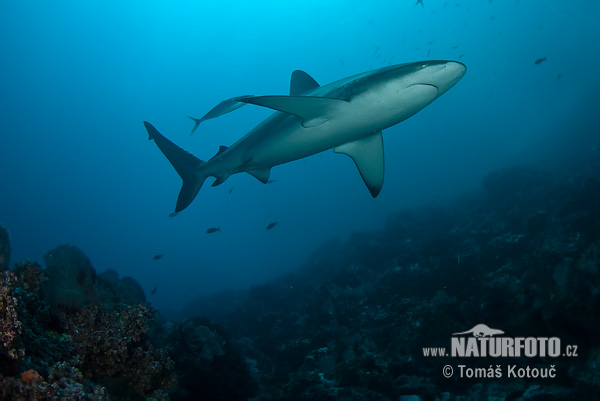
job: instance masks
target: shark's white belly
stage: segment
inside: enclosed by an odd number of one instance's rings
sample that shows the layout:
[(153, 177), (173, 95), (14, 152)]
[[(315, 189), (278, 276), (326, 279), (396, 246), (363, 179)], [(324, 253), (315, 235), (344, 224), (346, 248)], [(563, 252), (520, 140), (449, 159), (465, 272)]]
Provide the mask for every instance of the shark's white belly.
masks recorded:
[[(307, 128), (303, 127), (300, 118), (293, 116), (282, 120), (276, 134), (271, 134), (251, 144), (247, 150), (247, 157), (251, 162), (251, 167), (269, 168), (331, 149), (349, 142), (364, 138), (397, 124), (413, 115), (433, 101), (439, 95), (436, 86), (424, 85), (415, 85), (400, 91), (392, 87), (364, 93), (348, 102), (341, 102), (339, 109), (332, 113), (333, 117), (316, 126)], [(268, 127), (272, 132), (274, 127)]]

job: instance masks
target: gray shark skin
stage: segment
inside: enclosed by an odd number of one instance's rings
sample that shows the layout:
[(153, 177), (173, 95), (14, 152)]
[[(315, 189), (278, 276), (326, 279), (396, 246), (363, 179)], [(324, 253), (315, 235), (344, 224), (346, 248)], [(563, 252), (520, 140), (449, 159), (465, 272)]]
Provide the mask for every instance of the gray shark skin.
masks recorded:
[(373, 198), (378, 195), (383, 185), (384, 161), (382, 131), (407, 119), (428, 105), (456, 84), (465, 74), (466, 66), (460, 62), (450, 61), (424, 61), (390, 66), (356, 75), (322, 86), (303, 71), (294, 71), (291, 78), (289, 96), (267, 96), (237, 97), (235, 101), (271, 108), (277, 111), (229, 147), (221, 146), (217, 154), (207, 161), (202, 161), (179, 147), (162, 135), (150, 123), (143, 121), (150, 139), (154, 141), (182, 178), (183, 183), (175, 209), (176, 214), (190, 205), (207, 177), (216, 177), (213, 186), (221, 185), (231, 174), (246, 172), (264, 183), (268, 183), (271, 167), (286, 163), (319, 153), (333, 148), (334, 152), (346, 154), (353, 159)]

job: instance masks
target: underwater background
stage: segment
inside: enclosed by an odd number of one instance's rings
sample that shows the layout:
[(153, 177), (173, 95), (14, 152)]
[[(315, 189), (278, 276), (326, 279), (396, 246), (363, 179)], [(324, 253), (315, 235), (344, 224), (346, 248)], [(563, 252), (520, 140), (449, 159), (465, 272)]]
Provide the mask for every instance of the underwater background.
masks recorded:
[[(558, 363), (562, 389), (581, 389), (579, 399), (598, 397), (598, 379), (591, 372), (600, 360), (597, 323), (600, 244), (599, 126), (600, 52), (600, 3), (593, 1), (461, 1), (239, 1), (86, 1), (25, 2), (8, 0), (0, 3), (0, 124), (0, 224), (7, 229), (2, 267), (14, 266), (15, 279), (4, 277), (4, 322), (17, 333), (17, 321), (24, 322), (20, 348), (28, 355), (27, 340), (46, 330), (68, 334), (68, 328), (131, 324), (131, 320), (115, 322), (99, 311), (122, 309), (121, 316), (150, 317), (164, 325), (153, 341), (155, 348), (172, 352), (131, 359), (131, 364), (160, 360), (179, 381), (161, 371), (161, 379), (126, 391), (104, 378), (121, 374), (105, 368), (115, 360), (79, 365), (84, 377), (102, 385), (115, 399), (122, 390), (128, 397), (186, 398), (203, 391), (206, 399), (287, 398), (395, 399), (411, 395), (433, 400), (441, 394), (492, 394), (487, 385), (477, 393), (467, 379), (444, 384), (439, 360), (413, 360), (421, 346), (438, 346), (440, 342), (429, 334), (436, 323), (443, 327), (442, 339), (480, 323), (525, 335), (554, 335), (582, 345), (577, 362)], [(246, 174), (234, 175), (218, 188), (205, 185), (189, 208), (171, 217), (182, 180), (148, 137), (142, 121), (151, 121), (167, 138), (205, 161), (223, 145), (230, 145), (272, 113), (251, 105), (214, 120), (203, 122), (192, 137), (190, 116), (199, 118), (222, 100), (241, 95), (288, 94), (291, 71), (301, 68), (323, 85), (354, 74), (389, 65), (424, 60), (457, 60), (468, 66), (466, 76), (447, 93), (413, 117), (384, 131), (386, 179), (381, 194), (373, 200), (350, 159), (327, 152), (271, 169), (272, 183), (265, 185)], [(49, 383), (60, 367), (43, 366), (42, 359), (60, 361), (87, 353), (74, 337), (49, 340), (59, 350), (54, 357), (28, 357), (6, 351), (0, 373), (9, 378), (31, 368)], [(248, 366), (237, 383), (206, 391), (212, 380), (194, 382), (181, 372), (208, 362), (228, 353), (224, 344), (237, 346), (226, 367)], [(28, 338), (25, 315), (9, 316), (7, 305), (27, 292), (34, 295), (21, 305), (47, 305), (48, 314)], [(70, 275), (60, 271), (61, 259), (78, 266), (74, 285), (84, 288), (65, 311), (62, 300)], [(510, 399), (524, 397), (530, 383), (516, 385), (514, 380), (494, 394)], [(199, 338), (201, 362), (180, 362), (193, 348), (187, 329)], [(537, 396), (565, 398), (555, 389)], [(494, 302), (480, 298), (499, 290)], [(48, 271), (46, 276), (32, 266), (37, 262)], [(379, 369), (379, 380), (363, 379)], [(143, 339), (134, 329), (128, 337)], [(244, 389), (224, 396), (228, 388)], [(188, 344), (177, 352), (177, 341)]]

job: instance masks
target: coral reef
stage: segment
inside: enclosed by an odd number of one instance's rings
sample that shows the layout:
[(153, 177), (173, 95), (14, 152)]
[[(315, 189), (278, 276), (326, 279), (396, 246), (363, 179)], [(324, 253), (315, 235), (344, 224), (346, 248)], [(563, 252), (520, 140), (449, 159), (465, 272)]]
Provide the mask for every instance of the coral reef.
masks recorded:
[(76, 399), (81, 400), (181, 400), (196, 399), (199, 393), (206, 400), (243, 400), (254, 394), (256, 387), (242, 358), (224, 332), (207, 321), (191, 319), (177, 326), (162, 319), (158, 312), (145, 303), (145, 296), (139, 284), (129, 277), (120, 278), (114, 269), (97, 275), (88, 258), (76, 247), (63, 245), (45, 254), (47, 268), (43, 269), (36, 263), (17, 263), (12, 271), (1, 271), (0, 292), (0, 399), (15, 400), (43, 399), (48, 400)]
[(16, 276), (12, 273), (8, 271), (0, 272), (0, 353), (11, 359), (19, 359), (23, 357), (24, 352), (22, 348), (17, 348), (16, 345), (19, 341), (22, 330), (22, 324), (19, 319), (18, 306), (18, 301), (15, 295), (15, 288)]
[[(531, 167), (517, 167), (495, 172), (483, 180), (483, 193), (462, 198), (455, 204), (446, 208), (405, 211), (390, 219), (384, 231), (374, 234), (355, 234), (345, 244), (337, 240), (323, 246), (301, 270), (268, 284), (253, 287), (241, 302), (239, 293), (227, 300), (220, 295), (221, 307), (204, 299), (195, 305), (197, 311), (203, 304), (211, 307), (202, 311), (223, 327), (241, 350), (260, 388), (257, 400), (293, 399), (298, 400), (367, 400), (594, 399), (600, 392), (600, 380), (597, 368), (600, 358), (600, 324), (597, 318), (600, 302), (600, 187), (597, 172), (558, 175)], [(563, 344), (577, 344), (579, 357), (496, 358), (433, 358), (424, 356), (424, 347), (449, 347), (451, 334), (467, 330), (481, 322), (501, 329), (510, 337), (561, 337)], [(533, 368), (555, 367), (557, 378), (507, 378), (489, 379), (445, 378), (442, 374), (443, 365), (463, 363), (474, 369), (510, 363)]]
[[(156, 349), (150, 342), (147, 334), (154, 321), (156, 312), (144, 303), (132, 304), (117, 302), (128, 297), (118, 295), (123, 288), (136, 288), (126, 281), (127, 286), (121, 287), (118, 277), (111, 283), (98, 277), (83, 253), (75, 247), (64, 246), (48, 255), (50, 276), (36, 264), (27, 262), (16, 265), (12, 272), (4, 271), (0, 289), (0, 325), (3, 343), (0, 347), (0, 393), (1, 399), (19, 400), (40, 399), (79, 399), (83, 400), (142, 399), (149, 397), (159, 400), (169, 400), (169, 391), (176, 387), (177, 379), (173, 371), (175, 365), (165, 349)], [(61, 283), (68, 292), (68, 296), (60, 296)], [(66, 271), (76, 276), (66, 280)], [(103, 298), (99, 295), (108, 293), (113, 297)], [(128, 299), (140, 300), (139, 295)]]
[[(143, 291), (133, 278), (120, 278), (114, 269), (98, 275), (85, 255), (76, 247), (64, 245), (45, 254), (46, 270), (34, 263), (17, 263), (11, 271), (0, 271), (0, 399), (157, 400), (306, 400), (520, 400), (594, 399), (600, 392), (600, 324), (596, 316), (600, 306), (600, 177), (598, 170), (559, 175), (531, 167), (516, 167), (492, 173), (483, 180), (481, 193), (461, 198), (456, 204), (443, 208), (404, 211), (390, 218), (384, 230), (374, 234), (355, 234), (345, 242), (334, 240), (315, 252), (303, 268), (269, 283), (201, 299), (184, 309), (207, 316), (169, 323), (146, 303)], [(429, 357), (424, 350), (446, 348), (454, 334), (483, 323), (500, 330), (510, 337), (556, 337), (579, 348), (577, 357), (557, 356), (478, 358)], [(480, 373), (508, 363), (540, 371), (551, 366), (555, 377), (445, 378), (442, 373), (443, 365), (464, 363)]]
[(157, 350), (150, 344), (144, 341), (144, 336), (148, 331), (148, 321), (152, 318), (153, 310), (141, 304), (136, 306), (120, 304), (110, 311), (106, 311), (97, 306), (85, 308), (69, 319), (62, 319), (66, 324), (65, 331), (71, 335), (78, 360), (78, 366), (84, 376), (96, 382), (119, 387), (121, 393), (129, 386), (139, 394), (150, 395), (155, 388), (170, 389), (175, 385), (175, 377), (170, 373), (173, 369), (173, 362), (168, 356), (165, 350)]

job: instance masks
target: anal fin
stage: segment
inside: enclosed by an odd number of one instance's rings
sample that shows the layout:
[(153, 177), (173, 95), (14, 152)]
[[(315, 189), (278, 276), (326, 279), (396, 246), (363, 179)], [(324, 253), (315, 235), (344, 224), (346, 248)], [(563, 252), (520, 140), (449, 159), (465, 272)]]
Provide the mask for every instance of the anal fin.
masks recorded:
[(363, 180), (374, 198), (378, 196), (383, 185), (384, 171), (384, 156), (382, 132), (380, 131), (368, 137), (346, 143), (334, 148), (334, 152), (348, 155), (355, 163)]

